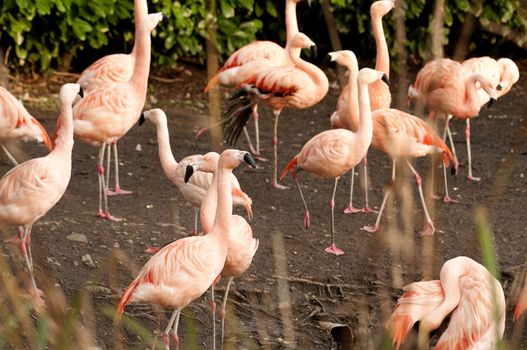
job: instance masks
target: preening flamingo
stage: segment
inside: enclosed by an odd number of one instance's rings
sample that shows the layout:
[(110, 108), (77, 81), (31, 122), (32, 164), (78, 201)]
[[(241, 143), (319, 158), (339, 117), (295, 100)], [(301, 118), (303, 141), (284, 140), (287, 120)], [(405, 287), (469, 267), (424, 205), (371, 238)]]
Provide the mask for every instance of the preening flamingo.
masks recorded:
[(228, 251), (229, 234), (232, 223), (232, 211), (231, 178), (232, 170), (244, 161), (254, 167), (254, 161), (248, 152), (233, 150), (227, 150), (222, 153), (218, 164), (217, 183), (217, 208), (213, 226), (209, 234), (202, 236), (195, 236), (179, 239), (161, 248), (143, 267), (136, 278), (125, 290), (117, 308), (118, 318), (123, 314), (125, 306), (132, 302), (145, 302), (175, 309), (164, 334), (165, 346), (169, 348), (169, 332), (174, 324), (173, 337), (178, 349), (179, 339), (177, 335), (178, 322), (181, 309), (200, 296), (217, 280), (224, 266)]
[[(293, 64), (288, 53), (288, 47), (293, 36), (299, 32), (296, 13), (296, 4), (302, 0), (285, 0), (286, 45), (285, 49), (272, 41), (255, 41), (248, 44), (235, 51), (227, 60), (214, 77), (208, 83), (204, 91), (207, 92), (219, 83), (226, 85), (232, 85), (237, 86), (242, 81), (239, 76), (239, 68), (253, 61), (258, 60), (262, 64), (268, 66), (284, 66)], [(257, 100), (252, 106), (256, 137), (256, 150), (253, 145), (245, 127), (244, 131), (251, 153), (259, 155), (260, 153), (259, 126), (258, 121), (259, 117), (257, 109)], [(198, 137), (209, 128), (205, 128), (198, 131), (197, 139)]]
[[(295, 174), (301, 169), (323, 178), (334, 178), (335, 182), (330, 203), (331, 215), (331, 235), (332, 243), (325, 251), (332, 254), (339, 255), (344, 254), (344, 251), (335, 245), (334, 236), (335, 232), (334, 223), (334, 200), (338, 179), (362, 160), (366, 154), (372, 140), (372, 123), (369, 96), (367, 85), (381, 79), (387, 83), (388, 79), (384, 73), (367, 68), (363, 68), (358, 74), (359, 114), (359, 125), (355, 133), (346, 129), (332, 129), (317, 134), (306, 143), (298, 154), (291, 160), (282, 173), (282, 180), (290, 170), (295, 180), (305, 207), (304, 226), (309, 228), (310, 215), (299, 184)], [(330, 54), (332, 60), (336, 60), (340, 64), (348, 66), (352, 65), (351, 61), (356, 60), (355, 55), (350, 51), (338, 51)]]
[[(468, 151), (470, 147), (470, 124), (469, 119), (477, 116), (481, 108), (480, 99), (477, 91), (480, 86), (494, 101), (497, 97), (496, 86), (491, 78), (479, 73), (471, 74), (461, 63), (448, 59), (443, 58), (430, 61), (418, 72), (415, 83), (409, 87), (408, 97), (422, 100), (430, 111), (431, 117), (435, 117), (438, 112), (445, 115), (445, 126), (443, 137), (449, 132), (449, 116), (452, 115), (457, 118), (467, 120), (466, 138)], [(447, 203), (454, 201), (449, 197), (446, 170), (444, 170), (445, 196), (443, 200)], [(472, 176), (470, 150), (468, 155), (469, 163), (469, 173), (467, 179), (472, 180), (480, 180)]]
[(274, 168), (272, 184), (274, 188), (283, 189), (288, 188), (277, 183), (278, 165), (278, 122), (280, 114), (283, 108), (294, 108), (298, 109), (310, 107), (317, 103), (327, 94), (329, 85), (328, 80), (324, 72), (314, 65), (301, 59), (300, 54), (302, 48), (314, 48), (315, 44), (304, 33), (297, 33), (291, 40), (288, 52), (295, 66), (281, 67), (273, 67), (260, 71), (248, 80), (241, 82), (243, 88), (229, 98), (229, 108), (223, 113), (222, 117), (225, 121), (224, 126), (224, 133), (226, 141), (234, 144), (251, 114), (250, 106), (256, 101), (263, 101), (273, 109), (274, 117), (274, 136), (273, 140), (274, 152)]
[[(138, 120), (145, 103), (150, 65), (150, 54), (151, 32), (164, 17), (161, 13), (148, 15), (143, 21), (135, 24), (138, 31), (136, 39), (138, 45), (147, 49), (137, 50), (132, 76), (129, 81), (109, 84), (92, 91), (89, 96), (75, 104), (73, 109), (74, 115), (74, 127), (75, 137), (92, 145), (100, 147), (97, 166), (97, 171), (99, 183), (99, 207), (97, 216), (108, 220), (117, 221), (122, 220), (111, 215), (108, 206), (106, 183), (104, 179), (104, 160), (105, 148), (118, 141)], [(104, 199), (104, 211), (103, 206)]]
[[(125, 83), (129, 81), (133, 74), (135, 62), (138, 51), (149, 52), (150, 48), (149, 41), (138, 37), (143, 36), (150, 36), (149, 30), (141, 30), (140, 26), (148, 25), (148, 9), (146, 0), (134, 0), (134, 8), (135, 36), (134, 45), (130, 54), (113, 54), (102, 57), (93, 63), (83, 71), (77, 81), (83, 88), (86, 95), (88, 96), (96, 89), (110, 85), (114, 83)], [(119, 165), (117, 147), (116, 141), (108, 145), (108, 160), (106, 176), (106, 189), (108, 195), (129, 194), (133, 192), (121, 189), (119, 182)], [(114, 191), (109, 191), (110, 163), (112, 148), (114, 154), (115, 184)]]
[[(359, 123), (358, 112), (357, 76), (358, 70), (358, 64), (348, 68), (349, 72), (348, 84), (343, 89), (339, 97), (336, 110), (330, 118), (331, 124), (331, 128), (345, 128), (356, 132)], [(384, 72), (389, 79), (389, 53), (383, 29), (382, 19), (394, 6), (394, 0), (384, 0), (374, 2), (370, 8), (371, 20), (374, 38), (376, 43), (377, 53), (375, 70)], [(378, 81), (368, 86), (370, 99), (371, 111), (381, 108), (389, 108), (391, 103), (391, 94), (388, 86), (381, 81)], [(353, 206), (353, 192), (355, 169), (354, 167), (351, 171), (350, 200), (348, 206), (344, 211), (346, 213), (369, 212), (373, 212), (369, 205), (368, 194), (367, 157), (363, 160), (364, 170), (364, 187), (365, 203), (363, 209), (358, 209)]]
[(441, 336), (434, 349), (438, 350), (457, 349), (496, 349), (497, 342), (502, 338), (505, 327), (505, 299), (502, 286), (484, 266), (467, 257), (462, 256), (447, 260), (440, 271), (440, 280), (414, 282), (404, 287), (404, 293), (398, 301), (389, 323), (393, 341), (397, 349), (403, 344), (408, 334), (416, 322), (420, 321), (420, 336), (428, 337), (429, 333), (438, 328), (446, 317), (451, 314), (448, 328)]
[[(228, 279), (221, 310), (221, 319), (222, 345), (224, 340), (224, 324), (226, 308), (226, 304), (231, 283), (233, 279), (239, 277), (248, 269), (257, 250), (259, 241), (253, 237), (252, 228), (243, 217), (236, 215), (232, 215), (231, 227), (229, 232), (228, 251), (224, 266), (220, 276)], [(202, 171), (214, 174), (214, 178), (205, 198), (202, 203), (200, 210), (200, 218), (203, 231), (207, 235), (212, 229), (216, 211), (217, 199), (217, 166), (220, 155), (215, 152), (209, 152), (202, 157), (202, 159), (188, 166), (188, 169), (185, 175), (185, 182), (197, 171)], [(213, 316), (213, 324), (215, 321), (215, 316)], [(215, 315), (214, 309), (212, 314)]]
[(522, 314), (527, 310), (527, 278), (526, 278), (524, 287), (520, 294), (518, 301), (514, 310), (514, 318), (513, 318), (515, 321), (519, 319)]
[(19, 226), (19, 234), (7, 241), (18, 245), (24, 259), (31, 278), (31, 294), (38, 299), (41, 295), (41, 291), (36, 287), (36, 283), (34, 278), (30, 239), (32, 225), (41, 217), (47, 213), (61, 198), (68, 186), (71, 175), (71, 159), (73, 144), (72, 103), (78, 93), (82, 98), (83, 92), (78, 84), (65, 84), (61, 89), (59, 94), (60, 106), (59, 118), (62, 126), (59, 132), (54, 149), (45, 157), (31, 159), (18, 165), (9, 171), (0, 181), (0, 222)]
[(17, 161), (9, 152), (3, 142), (10, 139), (34, 140), (45, 143), (49, 151), (53, 148), (48, 134), (41, 124), (32, 116), (28, 112), (20, 101), (13, 96), (9, 91), (0, 86), (0, 146), (3, 150), (8, 158), (14, 165), (18, 165)]
[(408, 159), (424, 156), (439, 152), (443, 154), (443, 161), (445, 166), (449, 166), (449, 159), (454, 161), (455, 174), (457, 171), (457, 162), (446, 145), (423, 120), (407, 113), (396, 109), (379, 109), (372, 112), (373, 128), (373, 132), (372, 147), (386, 154), (391, 158), (393, 163), (392, 170), (392, 176), (382, 202), (375, 224), (372, 226), (364, 226), (363, 229), (369, 232), (375, 232), (378, 230), (383, 211), (392, 186), (394, 185), (396, 165), (396, 160), (404, 160), (409, 167), (415, 177), (427, 223), (424, 229), (421, 233), (424, 235), (431, 235), (436, 231), (426, 206), (422, 189), (422, 179)]
[[(178, 163), (175, 159), (171, 149), (166, 113), (162, 110), (158, 108), (143, 112), (140, 118), (139, 125), (143, 124), (147, 120), (151, 121), (156, 127), (159, 157), (162, 168), (165, 174), (170, 181), (176, 185), (186, 201), (192, 205), (195, 211), (194, 230), (194, 234), (198, 234), (198, 217), (199, 209), (211, 183), (212, 179), (212, 174), (200, 171), (195, 174), (188, 183), (184, 181), (184, 177), (187, 165), (192, 164), (202, 158), (202, 155), (191, 155), (184, 158)], [(240, 185), (236, 177), (232, 173), (231, 180), (233, 202), (235, 206), (243, 206), (247, 211), (248, 216), (252, 218), (252, 212), (251, 208), (252, 202), (251, 198), (241, 190)]]

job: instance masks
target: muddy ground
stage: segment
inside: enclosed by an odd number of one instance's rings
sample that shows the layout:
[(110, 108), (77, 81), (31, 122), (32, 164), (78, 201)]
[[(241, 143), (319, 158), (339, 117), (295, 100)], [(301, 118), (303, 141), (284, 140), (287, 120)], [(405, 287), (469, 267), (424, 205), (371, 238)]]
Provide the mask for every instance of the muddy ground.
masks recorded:
[[(374, 222), (375, 214), (342, 214), (348, 202), (350, 178), (346, 176), (341, 179), (336, 199), (336, 220), (337, 242), (347, 253), (339, 258), (322, 251), (329, 243), (329, 200), (333, 182), (302, 173), (299, 178), (312, 214), (312, 227), (308, 230), (303, 229), (303, 206), (292, 179), (284, 181), (292, 188), (282, 191), (271, 189), (272, 163), (260, 163), (257, 170), (242, 167), (236, 171), (242, 187), (254, 200), (252, 230), (261, 243), (251, 267), (233, 286), (227, 316), (227, 344), (233, 348), (270, 348), (327, 349), (331, 347), (331, 336), (321, 321), (349, 325), (353, 336), (353, 349), (382, 348), (384, 324), (404, 284), (424, 278), (437, 278), (443, 262), (461, 254), (482, 261), (474, 212), (479, 205), (487, 208), (494, 236), (494, 243), (507, 299), (507, 340), (523, 332), (521, 344), (514, 343), (514, 348), (527, 348), (526, 328), (513, 330), (512, 316), (514, 288), (526, 267), (527, 227), (524, 215), (527, 207), (527, 169), (526, 64), (524, 60), (521, 80), (509, 94), (474, 120), (472, 141), (475, 175), (483, 177), (479, 183), (466, 181), (466, 151), (464, 139), (464, 123), (455, 121), (451, 124), (461, 165), (459, 178), (451, 178), (452, 194), (460, 203), (445, 204), (441, 201), (428, 200), (437, 230), (432, 239), (419, 236), (423, 215), (412, 177), (398, 183), (402, 193), (409, 193), (414, 199), (411, 206), (403, 212), (401, 196), (391, 205), (378, 233), (370, 234), (359, 229)], [(135, 191), (132, 195), (109, 198), (112, 213), (127, 219), (117, 224), (95, 218), (97, 205), (96, 149), (81, 142), (74, 144), (72, 180), (62, 200), (34, 226), (32, 235), (38, 282), (50, 281), (62, 289), (69, 301), (83, 288), (91, 293), (93, 314), (83, 315), (86, 328), (91, 330), (98, 346), (104, 349), (115, 348), (122, 337), (123, 348), (145, 348), (145, 337), (127, 328), (116, 332), (108, 313), (114, 309), (119, 294), (133, 278), (133, 272), (149, 259), (144, 250), (148, 245), (161, 245), (187, 235), (193, 225), (193, 209), (185, 203), (177, 189), (165, 176), (159, 164), (154, 125), (147, 123), (141, 127), (134, 127), (119, 143), (122, 188)], [(206, 82), (205, 71), (182, 65), (169, 75), (170, 83), (152, 79), (147, 105), (164, 109), (168, 115), (173, 153), (178, 160), (189, 154), (204, 153), (210, 149), (207, 136), (201, 143), (194, 140), (195, 131), (207, 123), (207, 96), (200, 91)], [(281, 119), (279, 156), (281, 167), (294, 156), (311, 136), (327, 128), (339, 91), (334, 84), (327, 97), (315, 107), (302, 111), (285, 110)], [(14, 93), (24, 98), (29, 110), (42, 121), (51, 134), (56, 121), (56, 94), (62, 82), (74, 81), (74, 77), (53, 75), (38, 82), (10, 83)], [(211, 348), (209, 296), (205, 295), (184, 310), (180, 330), (182, 347)], [(380, 207), (385, 182), (390, 177), (391, 161), (378, 151), (370, 151), (369, 162), (371, 204)], [(139, 304), (128, 308), (126, 314), (151, 331), (163, 328), (170, 315)], [(272, 157), (272, 113), (261, 107), (261, 136), (264, 156)], [(44, 147), (23, 143), (21, 159), (45, 154)], [(13, 257), (12, 266), (23, 274), (22, 262), (14, 248), (2, 247), (2, 254)], [(429, 185), (430, 160), (425, 159), (415, 162), (425, 181)], [(85, 235), (86, 242), (71, 241), (67, 237), (73, 233)], [(0, 174), (10, 168), (5, 157), (0, 156)], [(362, 205), (362, 192), (357, 189), (357, 204)], [(14, 227), (2, 234), (7, 237), (16, 232)], [(220, 281), (218, 289), (220, 295), (225, 285)], [(116, 266), (116, 255), (124, 262)], [(238, 148), (246, 145), (241, 138)]]

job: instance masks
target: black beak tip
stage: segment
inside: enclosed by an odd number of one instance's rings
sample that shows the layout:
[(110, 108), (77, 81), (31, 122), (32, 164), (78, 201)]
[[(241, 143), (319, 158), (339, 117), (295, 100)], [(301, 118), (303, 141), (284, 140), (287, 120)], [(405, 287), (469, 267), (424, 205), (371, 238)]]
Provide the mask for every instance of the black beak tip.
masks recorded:
[(490, 108), (496, 100), (495, 98), (490, 98), (490, 99), (487, 105), (487, 108)]
[(184, 178), (184, 182), (187, 183), (189, 183), (188, 182), (192, 176), (194, 171), (193, 167), (191, 165), (187, 165)]
[(161, 20), (163, 21), (167, 20), (167, 16), (163, 13), (162, 12), (162, 16)]
[(383, 82), (384, 82), (389, 86), (390, 86), (390, 82), (388, 76), (385, 74), (383, 74), (382, 78), (381, 78)]
[(254, 159), (250, 153), (246, 153), (243, 158), (245, 162), (249, 164), (251, 167), (256, 168), (256, 163)]
[(312, 53), (314, 56), (314, 58), (316, 58), (318, 54), (317, 46), (315, 45), (314, 45), (310, 47), (310, 49)]
[(145, 115), (144, 117), (144, 113), (143, 112), (140, 116), (139, 121), (139, 126), (141, 126), (146, 120)]
[(82, 98), (84, 98), (84, 90), (80, 85), (78, 95)]
[(496, 88), (497, 91), (502, 91), (503, 90), (503, 86), (500, 84), (498, 84)]
[(452, 166), (450, 170), (451, 176), (457, 176), (457, 172), (455, 166)]

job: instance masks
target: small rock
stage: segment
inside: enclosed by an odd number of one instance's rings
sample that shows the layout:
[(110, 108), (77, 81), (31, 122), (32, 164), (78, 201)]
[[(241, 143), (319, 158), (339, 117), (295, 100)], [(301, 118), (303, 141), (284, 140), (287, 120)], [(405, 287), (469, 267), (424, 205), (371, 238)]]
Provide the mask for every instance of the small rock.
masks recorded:
[(113, 246), (115, 248), (120, 248), (120, 244), (117, 242), (115, 242)]
[(86, 254), (82, 256), (82, 261), (89, 267), (95, 268), (96, 267), (90, 255), (91, 254)]
[(151, 204), (147, 204), (149, 205), (146, 205), (146, 208), (150, 209), (154, 207), (155, 206)]
[(78, 242), (84, 243), (88, 243), (88, 241), (86, 235), (82, 234), (74, 233), (72, 233), (66, 237), (68, 240)]
[(142, 151), (142, 147), (141, 144), (137, 144), (135, 148), (136, 151), (141, 152)]

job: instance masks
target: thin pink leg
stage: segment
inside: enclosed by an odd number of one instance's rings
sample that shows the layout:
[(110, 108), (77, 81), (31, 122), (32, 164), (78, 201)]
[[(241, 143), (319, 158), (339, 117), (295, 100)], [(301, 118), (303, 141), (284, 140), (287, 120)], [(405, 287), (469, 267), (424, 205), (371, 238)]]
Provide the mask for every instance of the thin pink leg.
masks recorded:
[(370, 233), (374, 233), (378, 231), (381, 218), (387, 201), (388, 196), (390, 193), (392, 189), (392, 187), (394, 183), (396, 171), (396, 161), (394, 158), (392, 161), (392, 176), (389, 184), (386, 189), (378, 215), (376, 221), (374, 225), (363, 226), (361, 229), (366, 231)]
[(468, 174), (467, 179), (471, 181), (479, 181), (482, 179), (478, 177), (474, 177), (472, 173), (472, 161), (471, 154), (470, 133), (470, 128), (471, 130), (470, 123), (470, 119), (466, 118), (466, 127), (465, 131), (467, 147), (468, 163)]
[(336, 246), (335, 243), (334, 237), (335, 233), (335, 227), (334, 210), (335, 204), (334, 200), (339, 177), (336, 177), (334, 185), (333, 192), (330, 203), (331, 215), (331, 238), (332, 242), (330, 246), (325, 249), (326, 252), (332, 254), (339, 256), (344, 254), (344, 251)]
[(304, 228), (307, 229), (310, 227), (310, 216), (306, 201), (305, 200), (304, 196), (297, 178), (296, 175), (294, 178), (301, 197), (303, 203), (305, 208), (304, 223)]
[(217, 349), (216, 348), (216, 325), (215, 320), (216, 320), (215, 316), (216, 310), (215, 293), (214, 292), (215, 286), (218, 280), (219, 280), (219, 275), (218, 278), (212, 283), (211, 288), (211, 306), (213, 318), (213, 350)]
[(365, 205), (363, 209), (362, 208), (362, 212), (367, 213), (376, 213), (376, 211), (371, 208), (370, 208), (369, 204), (368, 191), (368, 181), (367, 160), (367, 156), (365, 156), (362, 162), (363, 166), (364, 166), (363, 171), (364, 169), (364, 183), (365, 185), (363, 191), (364, 191), (365, 199)]
[[(97, 169), (99, 180), (99, 210), (97, 214), (98, 217), (111, 221), (121, 221), (122, 218), (115, 217), (110, 214), (108, 206), (107, 193), (107, 189), (105, 184), (104, 171), (103, 158), (104, 160), (104, 152), (106, 144), (103, 144), (100, 150), (99, 155)], [(102, 204), (101, 206), (102, 198), (104, 201), (104, 212), (102, 209)]]
[(355, 167), (353, 167), (351, 171), (351, 178), (350, 193), (350, 197), (349, 204), (347, 208), (345, 208), (344, 213), (348, 214), (352, 214), (356, 213), (361, 212), (361, 210), (353, 206), (353, 195), (354, 183), (355, 171)]
[(278, 178), (278, 125), (279, 117), (281, 110), (274, 110), (273, 112), (275, 117), (274, 124), (274, 136), (273, 140), (274, 156), (274, 169), (272, 186), (276, 189), (288, 189), (289, 187), (279, 184), (277, 180)]
[(233, 278), (231, 276), (228, 281), (222, 303), (221, 316), (220, 314), (221, 322), (221, 349), (223, 349), (225, 330), (225, 322), (226, 308), (226, 304), (228, 299), (228, 295)]
[[(171, 331), (172, 327), (177, 317), (179, 319), (180, 310), (182, 310), (179, 308), (175, 310), (174, 311), (164, 332), (162, 338), (165, 345), (165, 350), (169, 350), (170, 346), (169, 337), (170, 329)], [(177, 333), (177, 328), (176, 331)]]
[[(112, 144), (114, 156), (115, 178), (115, 190), (113, 191), (107, 190), (107, 194), (110, 196), (117, 195), (124, 195), (131, 194), (134, 192), (122, 189), (121, 189), (119, 181), (119, 166), (117, 146), (116, 142), (113, 142)], [(110, 163), (108, 160), (108, 168), (110, 168)], [(109, 179), (106, 181), (109, 182)], [(109, 188), (108, 185), (107, 188)]]
[[(451, 198), (449, 194), (448, 186), (447, 169), (445, 164), (443, 162), (443, 173), (444, 177), (445, 195), (443, 201), (446, 203), (457, 203), (458, 201)], [(451, 133), (449, 128), (448, 121), (450, 117), (451, 119), (451, 115), (447, 115), (447, 120), (445, 128), (443, 135), (443, 140), (445, 141), (447, 133), (449, 136), (450, 139), (451, 137)], [(452, 144), (453, 146), (453, 142), (451, 138), (451, 146)]]
[(425, 228), (421, 231), (421, 235), (433, 235), (435, 231), (435, 228), (427, 209), (422, 189), (422, 180), (420, 176), (413, 167), (409, 161), (406, 161), (408, 165), (415, 177), (419, 192), (425, 215), (427, 222)]
[(175, 320), (174, 325), (172, 336), (173, 341), (175, 345), (175, 349), (178, 350), (179, 350), (179, 345), (180, 343), (179, 338), (177, 332), (181, 310), (180, 308), (175, 311), (177, 311), (177, 315)]

